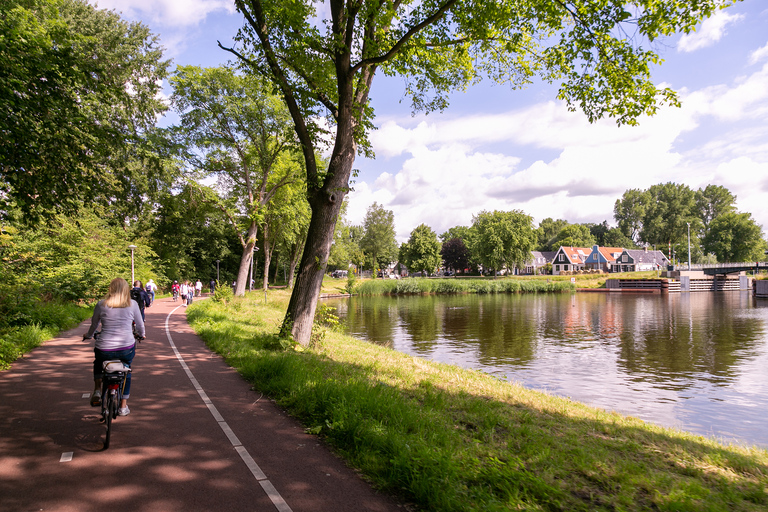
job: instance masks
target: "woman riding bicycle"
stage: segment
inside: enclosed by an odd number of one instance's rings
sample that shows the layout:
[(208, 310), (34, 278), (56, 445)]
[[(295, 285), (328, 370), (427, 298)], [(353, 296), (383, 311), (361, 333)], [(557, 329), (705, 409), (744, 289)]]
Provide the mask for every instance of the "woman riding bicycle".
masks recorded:
[[(91, 396), (91, 406), (100, 406), (101, 396), (102, 362), (110, 360), (120, 360), (129, 368), (135, 355), (135, 348), (136, 340), (133, 333), (133, 325), (135, 321), (136, 331), (142, 340), (145, 336), (145, 327), (138, 304), (130, 298), (130, 287), (124, 279), (116, 278), (110, 283), (108, 292), (104, 299), (97, 304), (93, 313), (91, 326), (87, 333), (83, 336), (83, 340), (90, 339), (101, 323), (101, 334), (95, 341), (93, 369), (95, 388)], [(124, 416), (130, 413), (127, 403), (130, 394), (131, 378), (131, 373), (128, 373), (124, 391), (118, 414)]]

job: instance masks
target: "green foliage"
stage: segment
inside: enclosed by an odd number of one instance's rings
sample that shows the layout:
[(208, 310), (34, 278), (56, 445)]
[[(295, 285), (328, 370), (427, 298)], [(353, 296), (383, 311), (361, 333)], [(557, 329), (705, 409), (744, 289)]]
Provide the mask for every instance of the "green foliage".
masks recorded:
[(762, 237), (762, 229), (752, 218), (750, 213), (742, 213), (728, 212), (721, 214), (713, 219), (708, 226), (708, 232), (703, 241), (703, 247), (705, 251), (716, 255), (717, 261), (725, 263), (735, 262), (759, 261), (765, 259), (766, 242)]
[[(206, 193), (205, 198), (225, 213), (241, 243), (240, 258), (236, 279), (238, 296), (243, 294), (248, 280), (248, 272), (259, 228), (267, 231), (263, 239), (269, 246), (262, 257), (269, 258), (276, 239), (283, 235), (293, 239), (292, 249), (297, 251), (298, 239), (303, 237), (304, 217), (308, 217), (308, 208), (295, 201), (291, 204), (304, 215), (287, 215), (284, 207), (281, 212), (274, 212), (284, 202), (273, 200), (282, 187), (293, 185), (296, 190), (304, 189), (300, 177), (304, 175), (291, 118), (283, 102), (273, 94), (269, 84), (256, 75), (243, 75), (228, 67), (202, 68), (195, 66), (179, 66), (170, 81), (174, 89), (172, 101), (180, 117), (180, 123), (172, 129), (183, 160), (188, 164), (190, 177), (197, 180), (216, 178), (221, 195)], [(293, 198), (303, 199), (294, 192)], [(274, 240), (268, 240), (271, 231)]]
[(590, 248), (597, 243), (596, 242), (595, 238), (590, 231), (590, 229), (587, 225), (579, 224), (570, 224), (562, 229), (558, 234), (553, 245), (553, 247), (559, 248), (560, 246), (571, 247), (583, 247)]
[[(688, 233), (690, 232), (691, 262), (704, 262), (707, 253), (717, 254), (718, 261), (749, 261), (760, 258), (758, 254), (763, 243), (759, 226), (755, 229), (749, 214), (741, 214), (735, 211), (735, 196), (723, 186), (711, 185), (695, 191), (684, 185), (667, 183), (655, 185), (644, 191), (634, 189), (626, 191), (621, 199), (615, 202), (614, 215), (622, 232), (627, 236), (646, 245), (656, 245), (661, 248), (670, 246), (680, 260), (688, 259)], [(713, 226), (717, 227), (717, 233), (709, 235)]]
[(470, 266), (469, 256), (470, 258), (469, 250), (463, 240), (459, 238), (451, 238), (443, 243), (440, 252), (440, 254), (446, 267), (456, 271), (463, 271)]
[(30, 216), (46, 215), (53, 210), (74, 212), (97, 201), (121, 211), (139, 204), (143, 195), (153, 193), (167, 181), (166, 170), (158, 155), (153, 133), (157, 115), (167, 110), (159, 95), (168, 65), (162, 58), (162, 48), (145, 25), (123, 21), (115, 12), (97, 9), (84, 0), (4, 0), (0, 20), (0, 192), (0, 210), (14, 204)]
[(347, 276), (346, 288), (346, 292), (349, 294), (353, 294), (355, 292), (356, 282), (356, 277), (354, 273), (350, 271)]
[(397, 257), (398, 250), (395, 238), (394, 213), (375, 202), (368, 208), (364, 222), (364, 234), (360, 242), (360, 247), (367, 253), (371, 255), (374, 264), (379, 268), (384, 268)]
[(441, 245), (432, 229), (422, 223), (411, 232), (408, 242), (402, 246), (399, 255), (400, 262), (405, 264), (410, 272), (421, 272), (427, 275), (433, 274), (441, 264)]
[(557, 238), (559, 233), (569, 224), (566, 220), (560, 219), (554, 220), (551, 218), (547, 218), (542, 220), (537, 229), (537, 250), (542, 251), (555, 251), (560, 247), (557, 244)]
[(513, 278), (499, 279), (419, 279), (409, 278), (397, 280), (372, 280), (361, 282), (357, 287), (356, 292), (360, 295), (391, 295), (471, 293), (486, 294), (509, 293), (567, 293), (575, 290), (575, 286), (567, 281), (555, 281), (547, 282), (540, 280), (525, 280)]
[(536, 244), (536, 233), (533, 228), (532, 218), (519, 210), (514, 210), (509, 212), (499, 211), (490, 212), (484, 211), (473, 217), (472, 235), (470, 248), (472, 259), (485, 267), (497, 271), (506, 268), (522, 267), (531, 258), (530, 254)]
[[(98, 209), (84, 208), (76, 219), (60, 215), (53, 216), (48, 223), (22, 228), (22, 222), (9, 222), (1, 227), (3, 237), (0, 242), (0, 285), (18, 289), (11, 297), (18, 296), (21, 301), (28, 300), (20, 297), (38, 297), (59, 299), (69, 301), (84, 300), (89, 301), (103, 296), (110, 281), (119, 276), (130, 280), (130, 252), (127, 247), (132, 244), (137, 246), (134, 252), (135, 276), (143, 281), (153, 278), (157, 281), (163, 273), (162, 266), (153, 252), (148, 246), (143, 234), (108, 224)], [(5, 312), (0, 311), (0, 323)]]
[[(29, 309), (10, 308), (10, 313), (14, 315), (14, 319), (5, 319), (0, 325), (0, 370), (5, 370), (17, 359), (29, 351), (56, 335), (59, 331), (71, 328), (90, 316), (93, 311), (89, 308), (57, 301), (44, 302), (27, 298)], [(9, 308), (3, 304), (4, 300), (0, 298), (0, 308), (7, 312)], [(0, 288), (0, 297), (5, 296), (1, 293), (7, 291)]]
[(226, 284), (222, 286), (217, 280), (213, 296), (210, 298), (215, 302), (223, 304), (227, 304), (231, 302), (234, 297), (233, 291), (231, 287)]

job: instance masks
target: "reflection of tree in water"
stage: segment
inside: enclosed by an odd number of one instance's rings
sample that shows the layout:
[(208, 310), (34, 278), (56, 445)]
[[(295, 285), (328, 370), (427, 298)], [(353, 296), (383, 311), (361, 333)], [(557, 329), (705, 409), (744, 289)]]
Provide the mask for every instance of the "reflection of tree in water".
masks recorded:
[(714, 383), (731, 382), (740, 365), (752, 358), (765, 333), (764, 321), (746, 313), (755, 306), (744, 294), (726, 293), (657, 294), (637, 295), (599, 293), (527, 295), (483, 295), (372, 297), (348, 300), (349, 309), (345, 312), (340, 308), (340, 316), (347, 316), (354, 335), (390, 347), (403, 343), (410, 346), (401, 350), (427, 356), (437, 349), (447, 347), (455, 353), (466, 351), (483, 366), (496, 366), (506, 364), (527, 366), (546, 349), (556, 353), (563, 350), (605, 350), (614, 355), (617, 365), (633, 380), (663, 383), (666, 389), (689, 387), (688, 378), (692, 376)]
[(623, 323), (619, 340), (620, 349), (618, 364), (626, 370), (628, 374), (669, 384), (671, 379), (687, 378), (695, 374), (698, 378), (714, 383), (730, 382), (736, 374), (739, 365), (754, 356), (756, 347), (761, 343), (765, 332), (764, 321), (737, 313), (751, 306), (749, 301), (743, 301), (739, 293), (691, 293), (646, 300), (622, 301)]
[(341, 322), (346, 328), (346, 332), (362, 339), (387, 347), (393, 347), (396, 337), (396, 331), (392, 319), (396, 314), (396, 305), (389, 297), (366, 297), (366, 301), (351, 299), (328, 301), (329, 305), (337, 307), (337, 313)]
[(535, 355), (537, 324), (537, 320), (523, 300), (520, 295), (504, 295), (485, 296), (478, 302), (475, 315), (471, 316), (470, 332), (471, 338), (478, 348), (478, 360), (484, 364), (504, 363), (519, 364), (524, 364), (533, 360)]
[(445, 308), (443, 304), (445, 297), (441, 296), (428, 295), (426, 296), (410, 296), (401, 298), (398, 302), (402, 307), (398, 308), (398, 315), (403, 329), (410, 339), (415, 353), (422, 355), (430, 353), (438, 342), (441, 320), (445, 312)]

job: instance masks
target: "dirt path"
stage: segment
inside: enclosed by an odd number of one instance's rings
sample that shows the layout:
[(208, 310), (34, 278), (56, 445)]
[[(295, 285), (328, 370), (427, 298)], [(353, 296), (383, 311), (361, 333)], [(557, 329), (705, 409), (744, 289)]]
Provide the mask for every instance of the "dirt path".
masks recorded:
[(116, 418), (110, 448), (102, 450), (105, 427), (99, 423), (98, 408), (90, 407), (92, 344), (82, 341), (85, 323), (38, 348), (0, 375), (0, 508), (4, 511), (148, 511), (241, 510), (294, 512), (311, 511), (353, 512), (406, 510), (391, 499), (376, 492), (270, 400), (255, 391), (217, 355), (211, 353), (187, 325), (184, 309), (170, 299), (159, 299), (147, 312), (147, 339), (140, 344), (135, 360), (129, 416)]

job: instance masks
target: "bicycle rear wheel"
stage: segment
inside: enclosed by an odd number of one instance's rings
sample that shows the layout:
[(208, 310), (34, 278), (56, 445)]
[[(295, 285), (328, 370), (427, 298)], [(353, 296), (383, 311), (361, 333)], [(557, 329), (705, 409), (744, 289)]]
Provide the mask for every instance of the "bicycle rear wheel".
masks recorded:
[(117, 404), (115, 395), (112, 390), (107, 390), (106, 395), (101, 399), (105, 400), (105, 405), (103, 410), (105, 414), (106, 432), (106, 436), (104, 445), (104, 449), (109, 448), (112, 426), (112, 420), (116, 417), (117, 411)]

